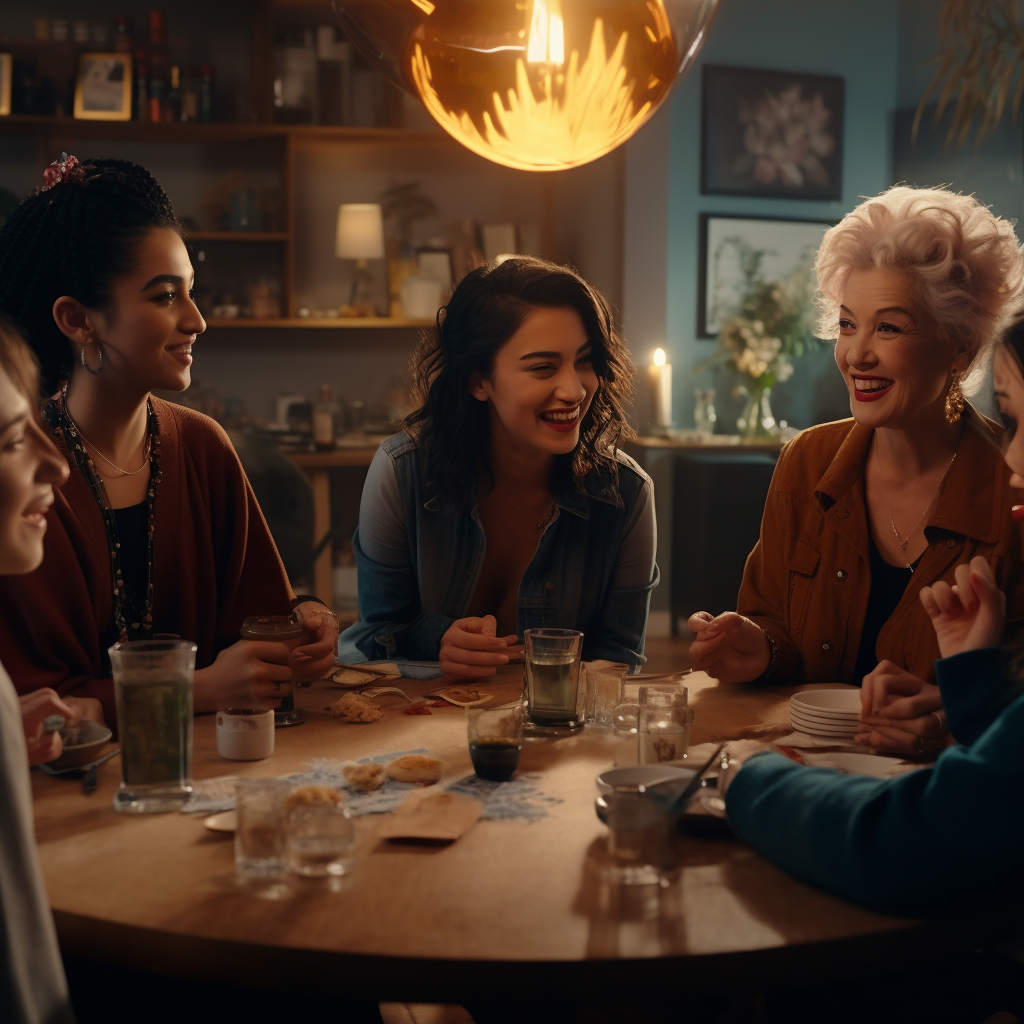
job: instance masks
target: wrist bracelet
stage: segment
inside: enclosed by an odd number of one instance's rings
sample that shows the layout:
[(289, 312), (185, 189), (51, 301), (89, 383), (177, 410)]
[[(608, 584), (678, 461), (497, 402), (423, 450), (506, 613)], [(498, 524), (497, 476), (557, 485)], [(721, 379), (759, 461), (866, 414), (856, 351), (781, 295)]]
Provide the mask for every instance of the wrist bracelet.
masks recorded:
[(761, 631), (765, 638), (769, 646), (770, 656), (769, 664), (759, 678), (762, 679), (767, 678), (774, 670), (778, 661), (779, 650), (778, 645), (772, 634), (759, 624), (755, 623)]

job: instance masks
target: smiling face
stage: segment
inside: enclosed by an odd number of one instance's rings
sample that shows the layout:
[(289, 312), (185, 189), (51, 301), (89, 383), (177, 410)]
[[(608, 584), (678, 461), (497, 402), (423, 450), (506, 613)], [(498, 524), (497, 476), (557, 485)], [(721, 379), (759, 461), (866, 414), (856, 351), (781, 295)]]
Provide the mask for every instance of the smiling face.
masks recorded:
[(572, 453), (579, 441), (579, 430), (598, 386), (598, 379), (591, 361), (591, 346), (580, 315), (572, 308), (537, 308), (528, 314), (520, 327), (495, 354), (493, 372), (488, 380), (474, 373), (469, 387), (474, 397), (489, 404), (492, 439), (501, 431), (519, 450), (530, 449), (549, 456)]
[[(996, 350), (993, 362), (993, 378), (996, 398), (1001, 418), (1009, 436), (1008, 445), (1004, 453), (1005, 460), (1012, 471), (1010, 482), (1014, 488), (1024, 488), (1024, 432), (1018, 428), (1024, 419), (1024, 373), (1018, 361), (1005, 345), (1001, 345)], [(1024, 505), (1014, 505), (1012, 512), (1014, 519), (1024, 519)]]
[(53, 487), (62, 485), (69, 473), (67, 463), (44, 432), (26, 397), (13, 383), (7, 373), (0, 369), (0, 499), (0, 575), (32, 572), (42, 561), (47, 512), (53, 501)]
[[(175, 231), (165, 228), (152, 228), (138, 240), (135, 268), (111, 282), (109, 306), (103, 310), (90, 310), (88, 315), (105, 355), (107, 379), (118, 378), (134, 390), (145, 392), (155, 389), (181, 391), (189, 387), (193, 341), (207, 326), (190, 296), (194, 275), (185, 245)], [(86, 356), (95, 366), (96, 356), (87, 345)], [(76, 373), (84, 373), (83, 369), (76, 365)]]
[[(898, 272), (870, 268), (852, 270), (845, 286), (840, 312), (840, 331), (834, 356), (850, 391), (851, 411), (857, 422), (870, 427), (909, 427), (941, 415), (957, 353), (954, 345), (942, 339), (933, 320), (915, 300), (909, 280)], [(960, 359), (955, 368), (966, 369), (966, 360)]]

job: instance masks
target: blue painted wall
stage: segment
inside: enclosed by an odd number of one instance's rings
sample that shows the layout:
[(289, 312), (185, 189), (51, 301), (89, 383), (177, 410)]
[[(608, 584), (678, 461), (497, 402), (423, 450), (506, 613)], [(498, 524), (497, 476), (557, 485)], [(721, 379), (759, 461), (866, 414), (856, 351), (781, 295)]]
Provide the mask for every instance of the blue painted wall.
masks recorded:
[[(889, 185), (892, 162), (892, 115), (897, 103), (899, 52), (899, 6), (888, 0), (862, 0), (854, 5), (808, 0), (724, 0), (698, 64), (677, 89), (671, 103), (666, 262), (666, 339), (675, 373), (676, 422), (683, 427), (692, 424), (693, 388), (715, 384), (709, 375), (699, 377), (689, 371), (710, 356), (714, 342), (696, 338), (699, 215), (704, 212), (836, 220), (858, 204), (860, 196), (875, 194)], [(826, 202), (701, 195), (700, 191), (701, 67), (708, 63), (841, 75), (846, 81), (846, 98), (842, 201)], [(799, 360), (795, 377), (778, 389), (773, 399), (776, 415), (798, 426), (847, 414), (848, 402), (829, 350)], [(643, 339), (630, 337), (639, 362), (644, 360)]]

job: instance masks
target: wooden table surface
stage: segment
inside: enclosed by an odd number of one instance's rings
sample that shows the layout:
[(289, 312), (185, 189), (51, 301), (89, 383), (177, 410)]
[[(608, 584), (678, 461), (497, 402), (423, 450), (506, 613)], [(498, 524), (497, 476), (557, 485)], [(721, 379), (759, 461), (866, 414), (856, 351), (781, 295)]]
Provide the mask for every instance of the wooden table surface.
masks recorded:
[[(529, 740), (519, 770), (539, 773), (541, 791), (560, 800), (541, 821), (482, 820), (450, 847), (401, 845), (375, 840), (379, 816), (357, 817), (358, 859), (350, 878), (340, 884), (290, 878), (283, 884), (248, 887), (235, 884), (232, 839), (204, 830), (201, 817), (175, 813), (137, 817), (115, 813), (110, 802), (120, 778), (119, 757), (100, 767), (98, 791), (86, 796), (79, 783), (32, 773), (40, 855), (62, 947), (73, 954), (178, 976), (234, 981), (269, 988), (308, 987), (350, 996), (444, 1002), (494, 996), (514, 984), (517, 996), (572, 990), (628, 999), (641, 986), (669, 983), (691, 993), (737, 984), (773, 986), (794, 979), (852, 976), (966, 947), (978, 928), (961, 921), (923, 924), (874, 914), (795, 881), (727, 835), (681, 838), (682, 869), (676, 882), (664, 889), (610, 886), (600, 872), (606, 831), (594, 814), (594, 777), (613, 763), (616, 742), (609, 734), (587, 729), (572, 738)], [(227, 762), (216, 755), (214, 719), (202, 716), (195, 723), (194, 777), (200, 779), (229, 774), (268, 776), (301, 770), (315, 757), (347, 759), (425, 746), (446, 764), (444, 782), (471, 774), (463, 713), (455, 707), (416, 717), (393, 710), (380, 723), (350, 726), (324, 710), (340, 693), (319, 683), (296, 694), (311, 719), (301, 727), (276, 731), (276, 754), (262, 763)], [(736, 735), (762, 723), (785, 720), (789, 689), (718, 688), (694, 678), (690, 701), (696, 709), (692, 743)], [(519, 692), (515, 675), (484, 685), (499, 702)], [(401, 682), (411, 695), (435, 684)]]

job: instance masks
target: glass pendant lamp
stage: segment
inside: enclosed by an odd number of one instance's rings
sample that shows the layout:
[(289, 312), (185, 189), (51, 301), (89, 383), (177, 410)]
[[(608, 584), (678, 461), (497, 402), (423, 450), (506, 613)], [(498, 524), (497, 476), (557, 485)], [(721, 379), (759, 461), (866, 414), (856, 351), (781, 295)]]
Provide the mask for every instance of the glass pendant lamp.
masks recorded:
[(459, 142), (487, 159), (518, 169), (545, 171), (569, 168), (595, 160), (629, 139), (666, 99), (675, 83), (690, 69), (705, 40), (720, 0), (333, 0), (337, 16), (349, 38), (375, 67), (420, 99), (437, 122)]

